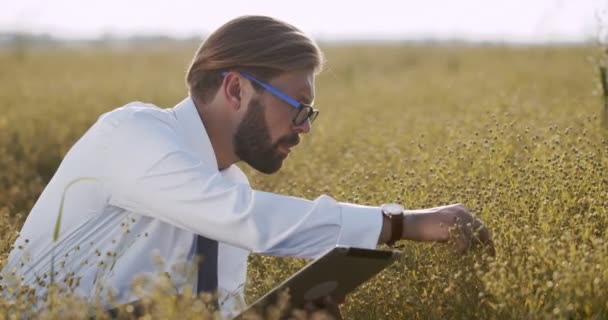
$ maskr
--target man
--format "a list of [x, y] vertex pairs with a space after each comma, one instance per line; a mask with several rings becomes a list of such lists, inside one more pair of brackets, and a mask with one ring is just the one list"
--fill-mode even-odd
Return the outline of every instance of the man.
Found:
[[[187, 73], [188, 97], [171, 109], [162, 109], [150, 104], [134, 102], [103, 115], [69, 151], [27, 218], [5, 268], [5, 273], [16, 269], [25, 284], [39, 287], [38, 294], [44, 294], [54, 260], [55, 280], [68, 279], [77, 294], [89, 297], [111, 291], [116, 293], [119, 302], [128, 303], [137, 298], [129, 288], [136, 275], [156, 275], [159, 270], [168, 274], [178, 293], [189, 287], [198, 292], [219, 292], [218, 304], [225, 317], [234, 314], [234, 306], [242, 305], [248, 253], [253, 252], [281, 256], [314, 258], [336, 245], [373, 248], [378, 244], [404, 239], [423, 241], [447, 241], [453, 227], [461, 226], [460, 249], [465, 250], [477, 241], [491, 246], [490, 231], [461, 204], [409, 212], [394, 203], [378, 207], [341, 203], [324, 194], [313, 201], [251, 189], [244, 174], [235, 164], [242, 160], [258, 171], [269, 174], [277, 172], [302, 136], [309, 132], [318, 112], [312, 106], [315, 94], [315, 77], [322, 69], [322, 53], [314, 42], [295, 27], [268, 17], [244, 16], [226, 23], [207, 38], [197, 52]], [[191, 264], [199, 254], [204, 257], [194, 280], [175, 267]], [[152, 259], [153, 255], [164, 261], [160, 266]]]

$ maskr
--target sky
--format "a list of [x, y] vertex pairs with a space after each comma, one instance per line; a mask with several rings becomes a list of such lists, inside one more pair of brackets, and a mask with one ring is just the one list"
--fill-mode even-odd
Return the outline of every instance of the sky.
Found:
[[247, 14], [259, 14], [268, 15], [291, 23], [317, 39], [328, 40], [418, 40], [422, 39], [515, 42], [531, 43], [538, 42], [575, 42], [588, 40], [608, 42], [608, 0], [393, 0], [356, 1], [328, 0], [286, 1], [270, 0], [248, 1], [244, 0], [214, 1], [176, 0], [166, 1], [144, 0], [0, 0], [0, 32], [24, 31], [34, 33], [44, 33], [66, 38], [93, 38], [108, 34], [120, 36], [145, 35], [165, 35], [177, 37], [204, 36], [232, 18]]

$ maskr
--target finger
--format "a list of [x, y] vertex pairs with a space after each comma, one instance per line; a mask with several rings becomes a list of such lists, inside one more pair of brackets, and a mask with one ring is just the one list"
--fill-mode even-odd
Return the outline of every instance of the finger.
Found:
[[488, 252], [490, 254], [493, 256], [495, 255], [494, 244], [492, 238], [491, 232], [490, 231], [480, 220], [476, 219], [476, 221], [479, 225], [476, 229], [475, 236], [476, 244], [480, 244], [484, 246], [484, 247]]
[[469, 226], [459, 224], [454, 227], [452, 233], [454, 244], [456, 248], [457, 252], [461, 254], [467, 251], [471, 246], [471, 241], [472, 233]]
[[496, 255], [496, 252], [493, 241], [491, 239], [489, 243], [489, 244], [486, 245], [486, 250], [489, 255], [493, 257], [497, 256]]
[[495, 252], [494, 245], [489, 229], [478, 220], [476, 222], [478, 226], [472, 231], [471, 238], [469, 242], [470, 247], [474, 247], [481, 246], [485, 251], [487, 253], [492, 256], [495, 256]]
[[496, 252], [495, 251], [494, 243], [492, 239], [490, 231], [486, 228], [484, 228], [483, 233], [483, 244], [488, 254], [492, 256], [495, 256]]
[[477, 240], [480, 244], [486, 244], [491, 242], [491, 236], [489, 230], [485, 226], [481, 225], [477, 230], [476, 234]]

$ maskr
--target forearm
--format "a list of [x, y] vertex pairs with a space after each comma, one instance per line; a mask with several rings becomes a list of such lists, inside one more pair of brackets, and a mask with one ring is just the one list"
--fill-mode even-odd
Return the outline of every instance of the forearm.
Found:
[[418, 241], [447, 241], [449, 237], [449, 229], [453, 222], [443, 220], [437, 208], [430, 208], [432, 209], [414, 210], [406, 211], [404, 217], [404, 222], [402, 239]]
[[[450, 205], [426, 209], [412, 210], [405, 210], [403, 220], [403, 227], [401, 239], [419, 241], [433, 241], [444, 242], [448, 241], [451, 237], [450, 233], [457, 228], [456, 246], [462, 253], [472, 246], [479, 244], [485, 245], [491, 255], [495, 254], [491, 233], [483, 223], [473, 215], [469, 211], [466, 207], [461, 204]], [[379, 241], [386, 242], [391, 236], [391, 227], [389, 219], [384, 219], [381, 236]]]
[[[447, 241], [449, 237], [449, 229], [458, 223], [454, 214], [455, 205], [445, 206], [425, 209], [409, 210], [404, 210], [403, 229], [401, 239], [419, 241]], [[382, 230], [379, 239], [379, 243], [385, 243], [391, 238], [391, 224], [388, 218], [384, 216]]]

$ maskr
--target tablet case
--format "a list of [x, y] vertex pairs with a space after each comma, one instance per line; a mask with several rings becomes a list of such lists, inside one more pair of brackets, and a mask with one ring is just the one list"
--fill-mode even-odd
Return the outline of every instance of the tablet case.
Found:
[[289, 302], [290, 308], [286, 309], [287, 314], [291, 313], [292, 308], [300, 308], [307, 302], [316, 300], [325, 296], [345, 297], [360, 285], [371, 278], [391, 264], [400, 256], [400, 252], [394, 251], [356, 248], [337, 246], [312, 262], [280, 284], [268, 293], [256, 301], [233, 319], [241, 319], [247, 313], [252, 311], [263, 316], [267, 307], [276, 304], [279, 294], [287, 288], [290, 296]]

